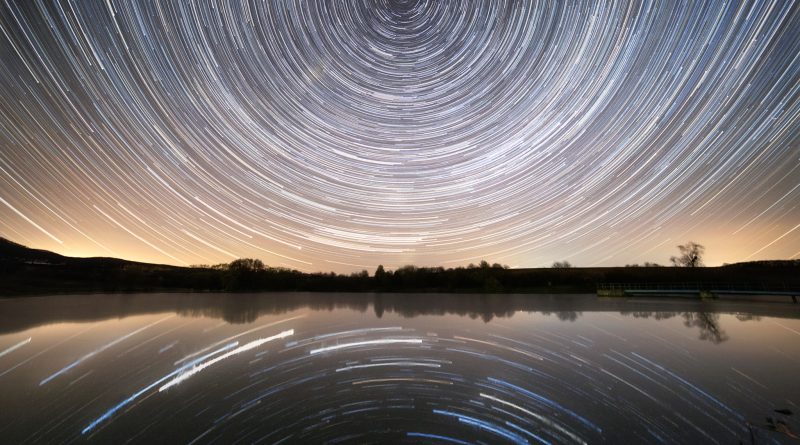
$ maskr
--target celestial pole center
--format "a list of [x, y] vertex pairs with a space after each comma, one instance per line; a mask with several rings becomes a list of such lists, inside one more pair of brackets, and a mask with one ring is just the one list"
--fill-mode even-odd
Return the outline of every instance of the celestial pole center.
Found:
[[34, 247], [80, 256], [111, 256], [173, 264], [214, 264], [242, 257], [257, 257], [270, 265], [310, 271], [349, 271], [414, 264], [453, 267], [484, 259], [520, 267], [541, 267], [563, 258], [583, 267], [653, 261], [665, 264], [677, 245], [692, 239], [707, 246], [708, 264], [770, 258], [800, 257], [800, 6], [795, 1], [701, 2], [582, 2], [361, 0], [328, 2], [288, 1], [246, 2], [6, 2], [0, 10], [0, 236]]

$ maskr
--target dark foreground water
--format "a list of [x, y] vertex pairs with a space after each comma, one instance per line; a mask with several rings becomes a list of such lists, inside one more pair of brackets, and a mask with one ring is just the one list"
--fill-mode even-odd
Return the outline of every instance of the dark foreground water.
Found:
[[0, 442], [5, 443], [280, 443], [603, 443], [759, 443], [791, 443], [790, 432], [799, 430], [800, 374], [800, 310], [790, 303], [763, 303], [598, 299], [593, 296], [549, 296], [289, 294], [248, 295], [151, 294], [68, 296], [0, 300]]

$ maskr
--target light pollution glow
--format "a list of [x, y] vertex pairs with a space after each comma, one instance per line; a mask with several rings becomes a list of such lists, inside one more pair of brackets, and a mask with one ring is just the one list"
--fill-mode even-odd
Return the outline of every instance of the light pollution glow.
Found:
[[268, 264], [308, 271], [349, 271], [407, 264], [457, 266], [485, 259], [518, 267], [540, 267], [562, 259], [584, 267], [652, 261], [665, 264], [677, 245], [692, 239], [707, 246], [706, 264], [800, 256], [800, 7], [794, 1], [700, 2], [558, 2], [539, 6], [523, 1], [446, 2], [365, 0], [342, 2], [293, 1], [214, 5], [202, 2], [6, 2], [0, 12], [0, 236], [31, 246], [76, 256], [110, 256], [178, 265], [227, 262], [238, 257], [256, 257]]

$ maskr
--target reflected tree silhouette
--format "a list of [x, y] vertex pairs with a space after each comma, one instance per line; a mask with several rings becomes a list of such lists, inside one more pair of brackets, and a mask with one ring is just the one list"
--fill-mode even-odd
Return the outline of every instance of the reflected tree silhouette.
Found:
[[[622, 315], [629, 315], [635, 318], [652, 318], [656, 320], [666, 320], [679, 316], [683, 317], [685, 326], [689, 328], [696, 328], [700, 330], [699, 339], [710, 341], [715, 344], [719, 344], [729, 339], [727, 333], [721, 328], [719, 319], [721, 314], [713, 312], [700, 310], [698, 311], [670, 312], [662, 311], [655, 311], [621, 312]], [[739, 314], [743, 317], [736, 316], [741, 321], [757, 321], [761, 318], [755, 315]]]
[[762, 317], [753, 314], [743, 313], [737, 313], [735, 316], [738, 320], [743, 321], [760, 321]]
[[[720, 302], [709, 303], [664, 301], [641, 304], [637, 301], [597, 299], [593, 296], [567, 295], [483, 294], [359, 293], [239, 293], [234, 295], [221, 293], [192, 294], [180, 293], [145, 294], [101, 294], [62, 296], [46, 300], [46, 305], [39, 299], [13, 299], [0, 302], [0, 333], [14, 332], [41, 325], [60, 322], [83, 322], [151, 313], [173, 312], [182, 316], [219, 318], [234, 324], [251, 323], [263, 315], [276, 315], [304, 309], [320, 311], [347, 309], [361, 312], [372, 311], [379, 318], [391, 315], [408, 318], [424, 315], [432, 316], [451, 315], [465, 316], [489, 322], [498, 318], [509, 318], [520, 311], [548, 316], [553, 315], [560, 321], [574, 322], [588, 312], [608, 311], [638, 318], [653, 318], [661, 321], [682, 315], [685, 327], [700, 330], [702, 339], [717, 343], [725, 342], [729, 335], [721, 328], [719, 312], [732, 314], [740, 321], [758, 321], [761, 316], [797, 318], [800, 314], [787, 309], [796, 309], [795, 305], [775, 303], [746, 307], [749, 312], [743, 313], [741, 304]], [[651, 310], [659, 307], [665, 310]]]
[[571, 311], [560, 311], [556, 313], [556, 317], [561, 321], [568, 321], [573, 322], [577, 320], [582, 314], [581, 312]]
[[373, 303], [373, 307], [376, 317], [380, 319], [383, 316], [384, 312], [383, 298], [382, 298], [381, 294], [376, 294]]
[[729, 338], [725, 331], [720, 327], [719, 320], [719, 314], [706, 312], [686, 312], [682, 314], [685, 326], [699, 328], [700, 332], [699, 339], [711, 341], [713, 344], [718, 344], [728, 340]]

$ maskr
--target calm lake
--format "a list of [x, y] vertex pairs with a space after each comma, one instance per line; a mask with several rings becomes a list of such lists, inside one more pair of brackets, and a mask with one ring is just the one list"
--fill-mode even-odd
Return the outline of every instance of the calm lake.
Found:
[[369, 443], [740, 443], [793, 443], [789, 433], [800, 431], [800, 305], [783, 302], [759, 302], [644, 299], [599, 299], [592, 295], [524, 296], [429, 294], [155, 294], [34, 297], [0, 300], [0, 442], [5, 443]]

